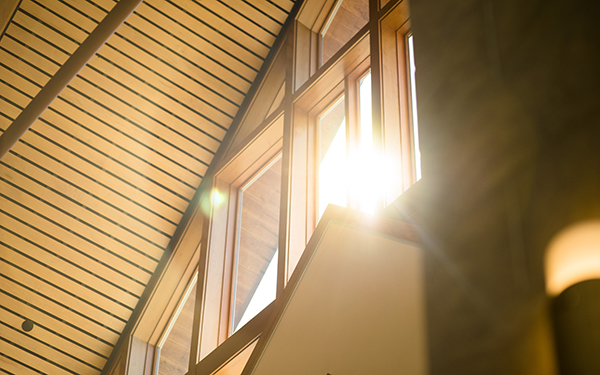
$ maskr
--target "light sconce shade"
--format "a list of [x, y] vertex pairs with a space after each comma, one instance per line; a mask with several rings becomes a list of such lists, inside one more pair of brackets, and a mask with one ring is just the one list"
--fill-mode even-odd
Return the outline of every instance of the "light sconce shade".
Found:
[[583, 281], [593, 279], [600, 279], [600, 220], [594, 220], [577, 223], [570, 226], [557, 233], [549, 244], [546, 254], [545, 263], [546, 290], [549, 296], [557, 296], [570, 286]]

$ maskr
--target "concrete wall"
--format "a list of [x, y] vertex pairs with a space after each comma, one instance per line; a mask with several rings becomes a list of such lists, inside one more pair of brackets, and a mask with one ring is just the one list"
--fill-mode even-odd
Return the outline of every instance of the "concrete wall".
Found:
[[600, 33], [596, 26], [600, 7], [597, 2], [540, 0], [411, 0], [412, 25], [415, 39], [419, 114], [424, 176], [419, 214], [427, 239], [428, 256], [426, 268], [429, 335], [432, 374], [555, 374], [557, 370], [554, 340], [549, 317], [549, 303], [544, 291], [543, 258], [548, 241], [557, 231], [574, 222], [600, 216]]

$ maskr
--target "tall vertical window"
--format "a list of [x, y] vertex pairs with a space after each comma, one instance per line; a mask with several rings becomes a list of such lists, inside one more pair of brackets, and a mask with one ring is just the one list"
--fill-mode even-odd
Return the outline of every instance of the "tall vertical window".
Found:
[[415, 177], [417, 181], [421, 179], [421, 155], [419, 146], [417, 101], [416, 92], [416, 82], [415, 78], [416, 74], [416, 70], [413, 39], [413, 35], [411, 33], [407, 39], [408, 48], [409, 70], [410, 95], [411, 113], [411, 119], [414, 156], [415, 173]]
[[320, 46], [321, 52], [320, 65], [323, 65], [353, 37], [359, 30], [367, 24], [369, 12], [369, 4], [368, 0], [337, 0], [331, 10], [327, 19], [320, 32], [321, 41]]
[[320, 218], [325, 210], [328, 204], [332, 203], [340, 206], [346, 206], [347, 202], [347, 191], [346, 170], [347, 164], [345, 108], [344, 103], [344, 97], [342, 96], [327, 110], [318, 118], [318, 159], [319, 163], [318, 168], [318, 218]]
[[382, 169], [381, 166], [382, 161], [377, 156], [373, 143], [372, 108], [371, 77], [370, 71], [359, 80], [358, 91], [359, 104], [358, 102], [360, 130], [359, 146], [354, 169], [356, 173], [361, 175], [361, 177], [357, 177], [354, 182], [356, 194], [358, 202], [358, 209], [367, 213], [373, 214], [381, 203], [381, 191], [380, 186]]
[[[379, 186], [382, 180], [383, 162], [377, 154], [373, 142], [371, 75], [369, 70], [358, 78], [350, 81], [354, 91], [350, 97], [356, 98], [350, 102], [346, 101], [345, 95], [337, 99], [330, 107], [317, 117], [318, 135], [317, 145], [318, 159], [318, 192], [317, 196], [318, 206], [318, 220], [322, 215], [328, 204], [353, 207], [367, 213], [373, 213], [382, 205], [382, 190]], [[348, 112], [358, 114], [353, 118], [346, 120], [346, 103], [350, 106]]]
[[190, 347], [192, 335], [193, 315], [196, 293], [197, 273], [187, 288], [175, 313], [162, 338], [157, 345], [159, 350], [157, 352], [159, 359], [154, 373], [158, 375], [185, 375], [188, 371], [190, 352]]
[[236, 246], [231, 324], [231, 333], [235, 332], [267, 306], [276, 297], [277, 275], [277, 260], [280, 196], [281, 174], [281, 161], [278, 157], [240, 188], [238, 202], [238, 216]]

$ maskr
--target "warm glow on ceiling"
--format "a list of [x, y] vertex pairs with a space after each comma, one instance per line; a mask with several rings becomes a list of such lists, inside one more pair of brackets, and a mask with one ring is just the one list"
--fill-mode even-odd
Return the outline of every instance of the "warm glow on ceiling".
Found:
[[600, 221], [587, 221], [570, 226], [557, 234], [551, 242], [548, 248], [545, 261], [546, 287], [547, 293], [552, 296], [556, 296], [572, 285], [586, 280], [600, 278]]

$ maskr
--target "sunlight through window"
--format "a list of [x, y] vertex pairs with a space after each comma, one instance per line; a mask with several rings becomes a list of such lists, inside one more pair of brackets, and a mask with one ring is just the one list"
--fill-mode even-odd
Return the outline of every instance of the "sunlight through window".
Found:
[[381, 197], [380, 191], [381, 187], [377, 185], [378, 179], [377, 172], [379, 161], [376, 157], [376, 153], [373, 144], [372, 107], [371, 78], [371, 72], [368, 72], [359, 82], [359, 99], [360, 129], [359, 152], [354, 158], [355, 162], [353, 168], [357, 176], [354, 183], [354, 189], [358, 202], [358, 207], [362, 212], [373, 214], [376, 210]]
[[413, 140], [416, 180], [421, 180], [421, 155], [419, 145], [418, 118], [417, 106], [416, 87], [415, 75], [416, 71], [414, 52], [413, 36], [411, 34], [408, 38], [409, 70], [410, 74], [410, 89], [411, 101], [412, 123]]
[[281, 172], [281, 159], [278, 158], [256, 175], [240, 189], [239, 200], [239, 216], [235, 265], [231, 330], [232, 334], [266, 307], [276, 296], [277, 258], [279, 219]]
[[318, 181], [318, 197], [319, 219], [322, 215], [329, 203], [341, 206], [347, 206], [347, 193], [346, 170], [347, 166], [346, 157], [346, 130], [344, 108], [344, 97], [341, 97], [334, 105], [319, 118], [319, 153], [320, 157]]

